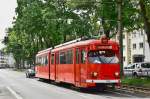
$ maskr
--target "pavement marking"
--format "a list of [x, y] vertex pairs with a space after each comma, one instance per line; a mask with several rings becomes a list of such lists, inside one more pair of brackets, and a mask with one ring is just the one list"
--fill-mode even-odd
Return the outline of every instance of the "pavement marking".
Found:
[[9, 87], [5, 87], [17, 98], [15, 99], [23, 99], [21, 96], [16, 93], [13, 89], [8, 86]]

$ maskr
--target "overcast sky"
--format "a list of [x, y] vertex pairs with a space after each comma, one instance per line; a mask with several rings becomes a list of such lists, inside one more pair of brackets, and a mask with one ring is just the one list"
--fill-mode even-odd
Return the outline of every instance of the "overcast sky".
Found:
[[[0, 0], [0, 41], [1, 43], [1, 41], [4, 37], [6, 33], [5, 34], [5, 29], [10, 26], [11, 26], [12, 21], [14, 16], [15, 16], [15, 9], [17, 5], [16, 1], [18, 0]], [[3, 46], [4, 47], [5, 46], [0, 43], [0, 50]]]

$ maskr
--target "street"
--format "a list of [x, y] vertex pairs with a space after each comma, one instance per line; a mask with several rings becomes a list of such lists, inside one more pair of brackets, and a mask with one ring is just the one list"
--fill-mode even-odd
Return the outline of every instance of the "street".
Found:
[[[31, 79], [27, 78], [25, 78], [25, 74], [22, 72], [13, 71], [8, 69], [0, 69], [0, 88], [5, 88], [7, 89], [13, 94], [11, 99], [14, 99], [15, 96], [18, 99], [121, 99], [119, 98], [125, 99], [134, 98], [132, 99], [139, 98], [149, 98], [147, 97], [134, 95], [126, 93], [113, 92], [109, 91], [101, 92], [82, 92], [69, 88], [65, 87], [61, 87], [56, 85], [41, 81], [40, 81], [36, 78]], [[10, 97], [5, 98], [1, 98], [1, 94], [0, 97], [0, 99], [10, 99]]]

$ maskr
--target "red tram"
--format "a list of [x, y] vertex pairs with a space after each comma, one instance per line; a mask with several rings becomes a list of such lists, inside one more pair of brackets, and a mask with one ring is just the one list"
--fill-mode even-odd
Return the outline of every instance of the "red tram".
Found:
[[54, 49], [48, 49], [38, 52], [36, 59], [37, 66], [35, 67], [36, 73], [36, 77], [40, 78], [49, 79], [58, 82], [63, 82], [72, 84], [78, 87], [86, 88], [90, 88], [102, 86], [107, 85], [115, 85], [120, 84], [120, 75], [119, 54], [119, 44], [114, 41], [109, 40], [105, 38], [103, 38], [99, 40], [94, 40], [94, 39], [82, 41], [76, 40], [56, 46], [55, 47]]

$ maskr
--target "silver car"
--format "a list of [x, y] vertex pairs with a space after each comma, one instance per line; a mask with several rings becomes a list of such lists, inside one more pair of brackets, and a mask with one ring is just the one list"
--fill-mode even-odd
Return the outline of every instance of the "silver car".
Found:
[[28, 69], [27, 69], [25, 73], [26, 74], [26, 78], [30, 78], [35, 76], [35, 70], [32, 68]]
[[134, 76], [132, 77], [145, 76], [150, 77], [150, 63], [148, 62], [144, 62], [140, 63], [136, 63], [130, 64], [129, 65], [124, 67], [123, 69], [125, 77], [126, 76]]

